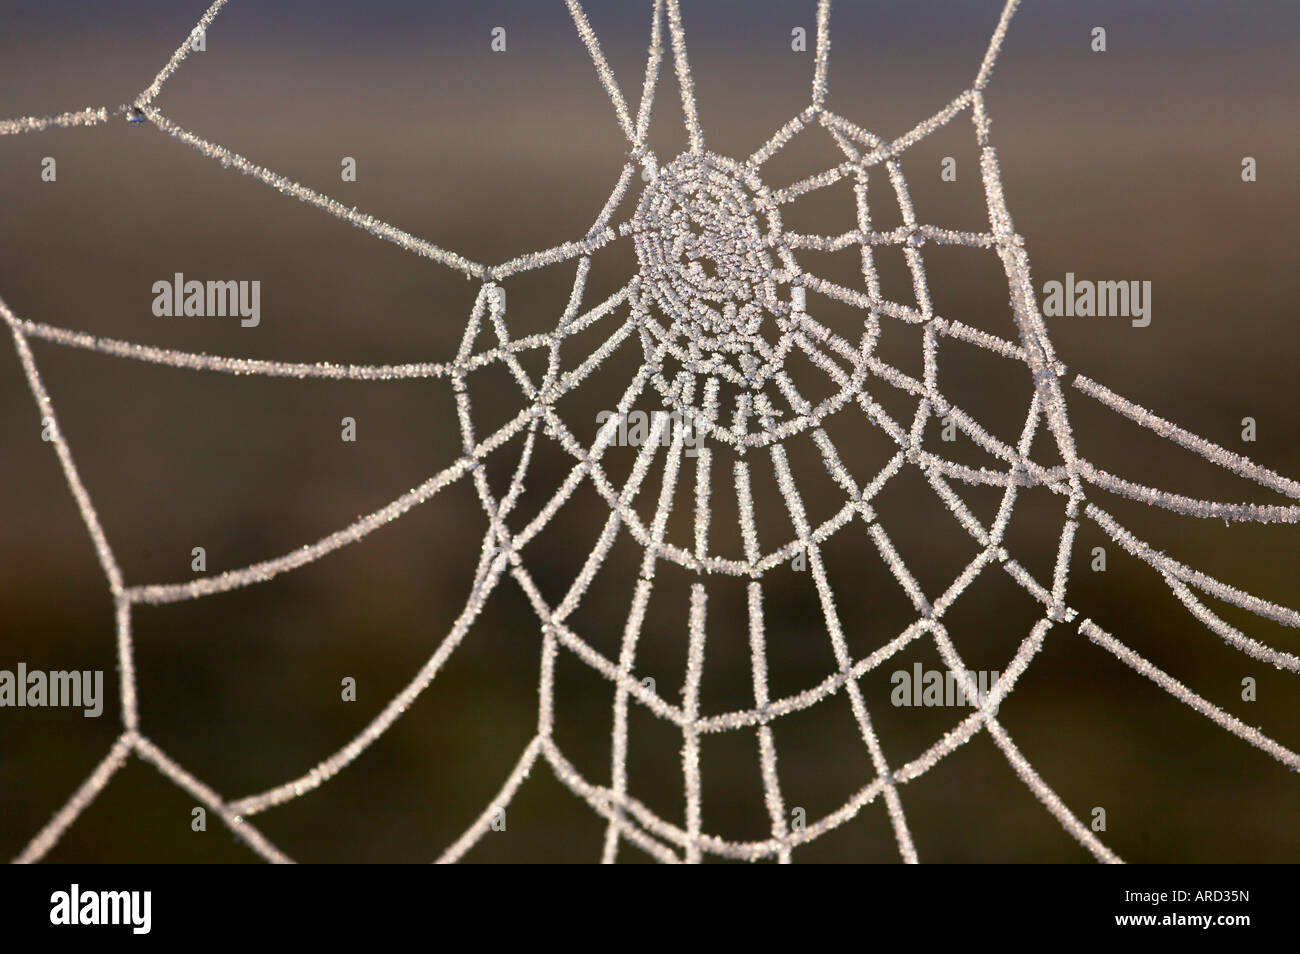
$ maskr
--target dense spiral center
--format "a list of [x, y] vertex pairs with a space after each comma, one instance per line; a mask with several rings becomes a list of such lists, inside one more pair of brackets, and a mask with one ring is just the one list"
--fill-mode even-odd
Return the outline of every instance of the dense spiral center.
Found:
[[773, 261], [771, 236], [779, 233], [779, 223], [769, 209], [767, 190], [755, 175], [737, 162], [709, 153], [685, 153], [660, 170], [644, 193], [636, 214], [635, 245], [641, 269], [642, 289], [652, 297], [666, 325], [656, 324], [655, 346], [673, 351], [692, 370], [706, 374], [724, 372], [726, 366], [752, 386], [759, 386], [780, 363], [775, 347], [779, 339], [779, 317], [790, 309], [778, 301], [777, 268]]

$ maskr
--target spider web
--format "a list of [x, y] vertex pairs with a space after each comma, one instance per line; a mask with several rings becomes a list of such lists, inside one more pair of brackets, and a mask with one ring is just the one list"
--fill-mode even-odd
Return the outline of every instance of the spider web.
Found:
[[[613, 861], [623, 840], [664, 861], [700, 861], [704, 855], [789, 862], [793, 852], [883, 799], [902, 860], [918, 861], [900, 791], [980, 732], [987, 732], [1016, 774], [1068, 833], [1101, 862], [1120, 860], [1035, 771], [996, 716], [1053, 628], [1075, 631], [1216, 724], [1295, 770], [1300, 756], [1201, 697], [1070, 606], [1067, 583], [1076, 531], [1087, 520], [1156, 573], [1198, 621], [1241, 652], [1295, 673], [1300, 659], [1247, 636], [1213, 613], [1198, 592], [1293, 628], [1300, 615], [1182, 564], [1137, 537], [1090, 497], [1104, 491], [1190, 517], [1266, 523], [1300, 521], [1300, 504], [1228, 503], [1179, 495], [1111, 475], [1077, 454], [1061, 387], [1067, 371], [1053, 353], [1031, 284], [1027, 252], [1007, 210], [983, 95], [1018, 2], [1006, 3], [973, 84], [950, 103], [894, 140], [877, 136], [827, 107], [831, 4], [819, 1], [811, 103], [743, 161], [709, 153], [696, 104], [678, 0], [655, 0], [640, 104], [634, 115], [578, 0], [567, 6], [630, 148], [617, 185], [584, 237], [493, 266], [477, 263], [302, 186], [181, 127], [152, 104], [227, 2], [216, 0], [149, 86], [130, 105], [0, 121], [0, 135], [100, 124], [117, 117], [151, 125], [213, 160], [481, 283], [458, 353], [447, 363], [363, 365], [242, 359], [143, 346], [19, 318], [0, 300], [27, 380], [114, 597], [123, 730], [103, 760], [16, 859], [39, 861], [131, 756], [142, 758], [220, 817], [236, 836], [269, 862], [290, 860], [249, 819], [323, 785], [365, 751], [434, 680], [503, 578], [519, 585], [537, 615], [543, 645], [536, 731], [490, 804], [439, 859], [457, 861], [482, 837], [539, 763], [607, 821], [603, 859]], [[333, 534], [274, 559], [181, 583], [129, 584], [122, 576], [31, 353], [31, 339], [174, 367], [241, 375], [361, 380], [442, 379], [453, 389], [462, 455], [421, 485]], [[195, 599], [262, 582], [347, 547], [461, 480], [472, 481], [489, 524], [465, 607], [423, 668], [351, 741], [307, 772], [264, 792], [229, 800], [211, 789], [141, 732], [131, 632], [133, 608]], [[800, 828], [788, 824], [772, 723], [843, 693], [876, 776], [834, 810]], [[888, 764], [857, 680], [920, 639], [932, 641], [949, 670], [962, 680], [973, 710], [920, 755], [903, 764]], [[822, 683], [775, 699], [769, 689], [763, 590], [765, 572], [802, 556], [808, 563], [837, 667]], [[917, 222], [900, 159], [907, 150], [964, 113], [973, 123], [988, 214], [988, 231], [954, 231]], [[860, 526], [914, 608], [915, 621], [864, 658], [849, 653], [822, 552], [828, 539], [850, 525]], [[913, 467], [973, 542], [974, 556], [943, 592], [928, 596], [895, 548], [873, 501], [891, 479]], [[944, 624], [945, 612], [978, 576], [1004, 572], [1040, 606], [1040, 616], [988, 694], [981, 697]], [[707, 831], [701, 811], [701, 739], [711, 733], [754, 733], [771, 832], [763, 841], [732, 841]], [[981, 349], [1029, 372], [1034, 387], [1017, 443], [1004, 442], [944, 396], [938, 384], [938, 350], [942, 341]], [[962, 245], [995, 254], [1005, 271], [1016, 341], [935, 313], [928, 293], [923, 248]], [[710, 573], [745, 581], [753, 706], [709, 716], [700, 707]], [[614, 689], [609, 783], [596, 782], [579, 772], [553, 738], [556, 658], [569, 651]], [[661, 560], [691, 571], [687, 665], [680, 703], [635, 677], [639, 638]], [[587, 483], [610, 510], [599, 539], [561, 599], [548, 601], [520, 552]], [[635, 703], [681, 731], [685, 825], [658, 815], [628, 790], [628, 711]], [[600, 653], [569, 622], [624, 532], [643, 552], [617, 659]], [[1080, 374], [1072, 387], [1153, 433], [1273, 492], [1300, 501], [1300, 485], [1172, 424]], [[576, 268], [571, 294], [553, 332], [511, 337], [503, 283], [522, 272], [568, 264]], [[1062, 522], [1051, 579], [1036, 579], [1003, 545], [1019, 493], [1036, 486], [1058, 495]], [[617, 351], [640, 346], [644, 358], [594, 441], [584, 442], [554, 408]], [[842, 181], [854, 187], [857, 227], [839, 235], [798, 234], [781, 226], [781, 206]], [[796, 137], [819, 132], [832, 138], [844, 160], [823, 172], [776, 191], [762, 183], [762, 166]], [[841, 411], [884, 434], [896, 447], [883, 468], [863, 482], [852, 476], [822, 422]], [[662, 165], [646, 143], [664, 57], [672, 59], [689, 141], [688, 152]], [[468, 379], [472, 371], [504, 366], [519, 386], [524, 406], [490, 435], [475, 430]], [[811, 520], [784, 445], [799, 435], [810, 438], [844, 500], [824, 522]], [[511, 525], [535, 447], [548, 439], [573, 459], [568, 474], [534, 518]], [[594, 252], [625, 237], [635, 243], [641, 271], [610, 297], [592, 304], [584, 295]], [[621, 484], [609, 475], [620, 419], [648, 399], [648, 406], [679, 412], [687, 428], [659, 415]], [[924, 372], [910, 376], [873, 353], [883, 324], [911, 324], [922, 334]], [[859, 290], [827, 281], [802, 266], [795, 252], [857, 250], [864, 284]], [[926, 427], [949, 421], [991, 459], [988, 467], [958, 463], [923, 446]], [[734, 493], [744, 553], [725, 557], [710, 546], [713, 494]], [[916, 300], [908, 305], [883, 297], [873, 251], [902, 249]], [[882, 171], [902, 215], [902, 227], [881, 232], [872, 226], [867, 176]], [[856, 341], [817, 321], [809, 292], [860, 311]], [[676, 544], [666, 530], [681, 480], [693, 487], [693, 539]], [[491, 492], [484, 461], [517, 438], [523, 446], [504, 494]], [[766, 550], [758, 540], [757, 503], [783, 507], [792, 536]], [[993, 487], [1002, 498], [993, 522], [980, 522], [956, 487]], [[896, 420], [869, 393], [869, 383], [914, 401], [912, 421]], [[638, 515], [635, 500], [655, 467], [663, 478], [650, 520]], [[591, 328], [608, 334], [576, 363], [560, 347]], [[754, 468], [771, 466], [780, 500], [755, 500]], [[808, 398], [794, 378], [792, 355], [804, 357], [823, 396]], [[648, 184], [634, 216], [614, 221], [638, 175]], [[528, 353], [545, 357], [545, 372], [531, 375], [519, 359]], [[693, 427], [705, 438], [690, 467], [687, 443]]]

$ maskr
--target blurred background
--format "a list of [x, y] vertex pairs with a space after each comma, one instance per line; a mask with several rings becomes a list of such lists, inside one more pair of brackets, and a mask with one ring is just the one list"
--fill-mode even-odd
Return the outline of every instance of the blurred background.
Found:
[[[1058, 357], [1079, 371], [1196, 433], [1290, 476], [1300, 475], [1295, 274], [1300, 147], [1296, 119], [1300, 12], [1292, 2], [1034, 2], [1016, 16], [987, 96], [1010, 211], [1027, 244], [1036, 285], [1065, 277], [1152, 282], [1152, 320], [1048, 318]], [[175, 122], [256, 162], [444, 247], [489, 264], [584, 235], [612, 188], [628, 148], [563, 3], [244, 2], [231, 2], [155, 104]], [[479, 285], [218, 165], [158, 131], [116, 118], [102, 126], [6, 137], [0, 143], [0, 296], [20, 318], [161, 347], [291, 361], [394, 362], [450, 360]], [[283, 554], [375, 510], [449, 464], [461, 448], [447, 381], [331, 382], [243, 377], [166, 368], [33, 341], [32, 347], [82, 475], [129, 584], [185, 581], [198, 545], [212, 574]], [[351, 739], [422, 666], [463, 608], [487, 523], [471, 484], [463, 481], [357, 544], [263, 585], [134, 614], [142, 731], [224, 797], [244, 797], [300, 775]], [[1056, 627], [999, 716], [1030, 762], [1079, 817], [1106, 808], [1105, 842], [1128, 861], [1295, 861], [1300, 855], [1300, 780], [1282, 765], [1207, 721], [1063, 625]], [[429, 861], [486, 807], [536, 729], [540, 638], [536, 617], [518, 585], [506, 579], [436, 680], [382, 738], [326, 786], [256, 818], [269, 839], [298, 861]], [[0, 354], [0, 669], [104, 669], [105, 715], [50, 709], [0, 710], [0, 855], [15, 856], [102, 758], [118, 731], [112, 599], [11, 347]], [[0, 117], [130, 103], [204, 11], [194, 2], [32, 3], [0, 2]], [[830, 108], [884, 136], [898, 136], [970, 86], [1001, 8], [998, 2], [838, 2], [831, 16]], [[1076, 541], [1069, 602], [1171, 675], [1293, 750], [1300, 746], [1296, 677], [1246, 658], [1192, 618], [1153, 572], [1085, 524]], [[697, 0], [682, 5], [701, 118], [710, 150], [745, 157], [809, 101], [815, 4]], [[900, 792], [922, 861], [1089, 861], [981, 734]], [[131, 760], [49, 854], [52, 861], [255, 861], [214, 817], [203, 835], [190, 831], [191, 799], [146, 764]], [[1092, 499], [1157, 549], [1266, 599], [1295, 606], [1299, 554], [1293, 527], [1200, 522], [1093, 491]], [[875, 777], [843, 693], [774, 724], [784, 802], [819, 819]], [[1109, 472], [1176, 492], [1236, 501], [1282, 502], [1166, 443], [1066, 387], [1080, 451]], [[507, 830], [483, 837], [469, 861], [596, 861], [605, 823], [539, 765], [509, 808]], [[840, 617], [855, 658], [889, 642], [914, 615], [859, 524], [825, 546]], [[965, 115], [902, 156], [920, 221], [963, 230], [987, 227], [973, 132]], [[783, 567], [764, 579], [773, 697], [810, 688], [835, 668], [811, 575]], [[974, 545], [914, 471], [892, 481], [875, 505], [889, 534], [933, 599], [974, 555]], [[734, 840], [769, 834], [753, 731], [707, 735], [702, 744], [704, 830]], [[952, 637], [970, 668], [1002, 671], [1040, 610], [1006, 575], [985, 574], [947, 614]], [[556, 740], [590, 781], [608, 784], [613, 687], [563, 649], [557, 663]], [[1031, 390], [1024, 367], [951, 342], [938, 357], [944, 393], [1014, 444]], [[924, 249], [936, 312], [1012, 338], [1005, 277], [989, 251]], [[961, 709], [891, 707], [891, 671], [943, 667], [932, 645], [919, 640], [861, 681], [889, 763], [913, 760], [963, 717]], [[752, 706], [743, 583], [710, 577], [703, 714]], [[679, 731], [634, 704], [630, 722], [629, 790], [665, 819], [684, 824]], [[523, 555], [549, 601], [563, 596], [609, 513], [587, 483]], [[684, 674], [689, 573], [667, 566], [659, 572], [635, 670], [673, 700]], [[154, 317], [152, 284], [175, 274], [261, 281], [261, 323]], [[616, 659], [641, 553], [624, 533], [571, 623], [594, 647]], [[644, 72], [651, 4], [603, 0], [584, 5], [633, 109]], [[1049, 581], [1063, 505], [1045, 489], [1022, 494], [1007, 546], [1038, 579]], [[518, 335], [554, 328], [574, 278], [567, 264], [507, 281], [509, 329]], [[898, 860], [881, 801], [794, 856], [823, 861]], [[640, 357], [632, 341], [559, 412], [583, 441], [593, 437], [595, 412], [613, 405]], [[481, 437], [525, 403], [507, 372], [489, 367], [468, 380]], [[828, 425], [862, 483], [888, 459], [889, 443], [856, 412]], [[787, 213], [791, 229], [832, 234], [852, 227], [852, 190], [828, 190]], [[775, 188], [840, 161], [828, 138], [801, 137], [762, 171]], [[676, 80], [665, 61], [650, 142], [663, 162], [685, 148]], [[567, 472], [572, 458], [543, 440], [513, 526], [523, 526]], [[626, 239], [594, 256], [589, 304], [625, 284], [637, 265]], [[839, 505], [809, 446], [790, 450], [813, 519]], [[765, 551], [792, 535], [774, 481], [754, 484]], [[1223, 618], [1270, 645], [1295, 652], [1296, 633], [1214, 602]], [[887, 325], [878, 348], [888, 361], [919, 374], [919, 334]], [[726, 481], [715, 484], [715, 549], [741, 556]], [[852, 254], [800, 259], [826, 278], [852, 282]], [[906, 271], [881, 253], [886, 294], [907, 301]], [[518, 458], [518, 440], [488, 461], [498, 493]], [[907, 423], [915, 404], [881, 384], [872, 396]], [[669, 539], [689, 540], [689, 494], [681, 493]], [[878, 173], [877, 227], [901, 221]], [[964, 495], [990, 521], [998, 495], [977, 488]], [[662, 470], [654, 467], [637, 507], [648, 518]], [[961, 440], [951, 457], [991, 464]], [[357, 420], [357, 441], [340, 441], [342, 417]], [[356, 182], [340, 181], [341, 158], [356, 159]], [[956, 158], [957, 181], [940, 181], [942, 158]], [[1241, 181], [1245, 156], [1257, 159], [1258, 182]], [[339, 699], [344, 677], [357, 679], [357, 701]], [[57, 181], [40, 181], [43, 158], [56, 158]], [[1089, 569], [1094, 546], [1106, 547], [1106, 571]], [[1242, 442], [1242, 418], [1257, 421], [1257, 441]], [[1089, 49], [1096, 26], [1106, 28], [1107, 51]], [[810, 50], [792, 51], [791, 30], [802, 27]], [[506, 28], [506, 52], [489, 49], [496, 26]], [[1258, 680], [1257, 701], [1240, 698], [1246, 677]]]

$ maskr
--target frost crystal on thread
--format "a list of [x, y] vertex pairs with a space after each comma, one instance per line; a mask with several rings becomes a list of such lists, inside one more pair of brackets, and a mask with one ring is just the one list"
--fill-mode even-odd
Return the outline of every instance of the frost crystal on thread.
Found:
[[[1152, 548], [1089, 498], [1093, 488], [1194, 518], [1296, 523], [1300, 504], [1231, 503], [1186, 497], [1110, 475], [1076, 453], [1060, 382], [1066, 370], [1053, 354], [1030, 282], [1028, 256], [1007, 210], [983, 96], [1018, 0], [1006, 3], [972, 87], [897, 139], [885, 140], [829, 109], [830, 3], [819, 0], [811, 104], [744, 160], [724, 158], [705, 148], [678, 0], [654, 0], [641, 104], [633, 115], [579, 1], [566, 2], [631, 151], [613, 191], [586, 236], [489, 268], [291, 181], [175, 124], [152, 103], [227, 2], [216, 0], [152, 82], [130, 105], [0, 121], [0, 136], [107, 122], [111, 115], [150, 125], [204, 155], [398, 246], [482, 282], [459, 351], [451, 361], [383, 366], [253, 360], [148, 347], [22, 319], [0, 302], [27, 380], [114, 597], [124, 730], [103, 760], [16, 860], [40, 861], [130, 756], [142, 758], [211, 810], [250, 848], [269, 861], [289, 861], [248, 819], [306, 794], [349, 766], [431, 684], [506, 576], [521, 588], [537, 614], [542, 640], [537, 730], [491, 803], [439, 859], [457, 861], [483, 836], [539, 762], [607, 821], [603, 858], [612, 862], [624, 840], [663, 861], [699, 861], [705, 855], [790, 862], [794, 850], [845, 823], [878, 798], [883, 799], [902, 860], [918, 861], [904, 808], [904, 788], [982, 730], [1060, 825], [1101, 862], [1119, 860], [1037, 774], [996, 715], [1054, 628], [1075, 631], [1222, 728], [1296, 770], [1300, 756], [1215, 706], [1120, 642], [1068, 603], [1068, 579], [1075, 533], [1084, 519], [1155, 571], [1196, 619], [1240, 652], [1287, 670], [1300, 672], [1300, 658], [1248, 636], [1215, 615], [1194, 590], [1286, 626], [1300, 627], [1300, 614], [1225, 584]], [[455, 396], [462, 455], [424, 483], [322, 540], [250, 566], [182, 583], [126, 584], [62, 432], [28, 344], [33, 339], [152, 363], [227, 374], [358, 380], [446, 379]], [[473, 483], [489, 524], [465, 606], [429, 661], [354, 739], [312, 769], [268, 791], [228, 801], [139, 733], [131, 628], [133, 606], [196, 599], [271, 579], [358, 541], [466, 477]], [[799, 826], [789, 824], [772, 723], [843, 692], [876, 777], [830, 813]], [[858, 683], [861, 677], [920, 640], [931, 640], [975, 709], [912, 762], [889, 765]], [[990, 222], [988, 232], [955, 231], [918, 222], [899, 159], [906, 150], [969, 109]], [[838, 670], [802, 693], [771, 697], [762, 575], [795, 557], [806, 559]], [[691, 420], [708, 438], [690, 464], [682, 433], [659, 415], [620, 487], [602, 463], [616, 438], [617, 414], [586, 444], [554, 410], [558, 398], [583, 386], [611, 354], [640, 343], [641, 362], [615, 406], [620, 416], [646, 397]], [[847, 646], [822, 550], [831, 535], [858, 524], [915, 610], [916, 620], [871, 654], [855, 659]], [[942, 593], [927, 595], [894, 545], [872, 501], [905, 468], [915, 468], [979, 550]], [[979, 693], [943, 622], [946, 609], [984, 572], [1004, 573], [1041, 605], [1041, 616], [987, 695]], [[938, 384], [938, 349], [945, 340], [965, 343], [1026, 367], [1035, 385], [1018, 443], [1007, 445], [944, 395]], [[960, 245], [997, 254], [1006, 273], [1018, 340], [1008, 340], [933, 311], [921, 253], [929, 245]], [[754, 731], [770, 834], [765, 840], [735, 842], [710, 833], [702, 810], [703, 736]], [[613, 685], [610, 782], [593, 782], [571, 763], [554, 739], [554, 665], [560, 652], [570, 652]], [[708, 573], [745, 579], [753, 706], [709, 716], [701, 703], [701, 678], [708, 647]], [[634, 676], [638, 645], [660, 560], [699, 574], [690, 589], [686, 680], [678, 703]], [[603, 531], [562, 599], [549, 604], [520, 554], [588, 480], [610, 509]], [[682, 731], [684, 825], [675, 825], [639, 801], [628, 788], [628, 716], [635, 703]], [[568, 623], [624, 530], [644, 551], [617, 659], [598, 651]], [[1073, 387], [1144, 428], [1290, 500], [1300, 500], [1300, 485], [1182, 429], [1081, 375]], [[522, 271], [576, 262], [570, 300], [551, 333], [511, 338], [502, 283]], [[1037, 580], [1003, 545], [1019, 491], [1034, 486], [1059, 494], [1063, 516], [1051, 580]], [[804, 235], [783, 228], [780, 207], [843, 180], [853, 185], [857, 228], [839, 235]], [[898, 447], [865, 485], [854, 479], [822, 422], [839, 410], [855, 414]], [[838, 164], [781, 190], [763, 184], [761, 167], [799, 135], [818, 128], [831, 137], [844, 157]], [[525, 402], [515, 417], [487, 436], [476, 433], [467, 376], [488, 364], [506, 367]], [[645, 147], [663, 56], [671, 54], [690, 148], [665, 163]], [[552, 440], [574, 459], [568, 474], [534, 518], [518, 529], [511, 522], [537, 441]], [[812, 521], [784, 444], [806, 433], [845, 500], [829, 518]], [[583, 304], [593, 252], [630, 235], [640, 271], [603, 302]], [[928, 422], [947, 420], [1000, 465], [977, 468], [937, 455], [921, 443]], [[924, 371], [908, 375], [874, 353], [882, 322], [919, 327]], [[801, 269], [795, 251], [858, 249], [863, 288], [848, 288]], [[735, 495], [743, 556], [723, 556], [711, 543], [715, 481]], [[872, 253], [881, 247], [901, 248], [912, 280], [915, 306], [884, 298]], [[868, 170], [883, 168], [904, 222], [889, 232], [873, 228], [867, 197]], [[860, 310], [861, 335], [852, 341], [817, 320], [810, 292]], [[497, 498], [484, 476], [483, 461], [514, 438], [524, 445], [508, 488]], [[684, 547], [668, 539], [667, 526], [681, 480], [693, 489], [692, 542]], [[952, 482], [1001, 488], [1002, 504], [989, 526], [976, 518]], [[609, 333], [577, 366], [561, 372], [560, 345], [597, 326]], [[776, 504], [789, 520], [789, 540], [760, 542], [756, 506]], [[913, 420], [897, 421], [869, 393], [871, 381], [914, 400]], [[796, 355], [818, 369], [822, 397], [805, 396], [788, 367]], [[663, 481], [648, 524], [632, 505], [655, 467]], [[632, 219], [614, 224], [613, 214], [638, 178], [646, 185]], [[755, 468], [771, 468], [780, 500], [755, 500]], [[1062, 463], [1043, 465], [1029, 451], [1043, 426]], [[518, 360], [528, 351], [548, 357], [539, 381]]]

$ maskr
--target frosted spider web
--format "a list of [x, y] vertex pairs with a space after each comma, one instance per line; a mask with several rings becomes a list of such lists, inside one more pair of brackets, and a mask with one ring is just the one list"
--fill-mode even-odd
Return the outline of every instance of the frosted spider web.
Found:
[[[16, 859], [40, 861], [129, 758], [140, 757], [220, 817], [236, 836], [267, 861], [290, 860], [253, 825], [253, 816], [321, 787], [365, 751], [434, 680], [503, 578], [514, 579], [537, 614], [543, 644], [536, 731], [491, 802], [439, 860], [462, 859], [539, 764], [607, 821], [603, 857], [610, 862], [624, 840], [662, 861], [700, 861], [704, 855], [790, 862], [793, 850], [844, 824], [877, 799], [884, 800], [901, 859], [918, 861], [900, 792], [977, 734], [986, 731], [1019, 778], [1074, 839], [1100, 861], [1120, 860], [1035, 771], [996, 716], [1052, 629], [1073, 630], [1220, 727], [1295, 770], [1300, 756], [1198, 695], [1069, 605], [1067, 582], [1076, 530], [1086, 520], [1157, 573], [1195, 618], [1240, 652], [1295, 673], [1300, 659], [1247, 636], [1212, 612], [1197, 592], [1294, 628], [1300, 615], [1179, 563], [1134, 535], [1089, 496], [1101, 490], [1190, 517], [1239, 522], [1297, 522], [1300, 504], [1225, 503], [1175, 494], [1113, 476], [1077, 454], [1061, 388], [1067, 369], [1055, 358], [1032, 288], [1027, 253], [1007, 211], [983, 95], [1018, 2], [1006, 3], [972, 86], [893, 141], [879, 137], [827, 107], [831, 4], [818, 2], [811, 103], [746, 159], [732, 160], [709, 152], [696, 106], [682, 17], [676, 0], [655, 0], [640, 106], [634, 115], [578, 1], [567, 6], [631, 149], [613, 192], [585, 237], [489, 267], [460, 256], [285, 178], [174, 123], [153, 102], [227, 1], [216, 0], [156, 77], [130, 105], [0, 121], [0, 135], [104, 123], [115, 117], [150, 125], [206, 156], [481, 284], [459, 350], [449, 362], [374, 366], [241, 359], [142, 346], [19, 318], [0, 300], [27, 380], [114, 597], [123, 730], [103, 760]], [[326, 538], [264, 562], [182, 583], [131, 585], [123, 578], [28, 345], [32, 339], [180, 368], [244, 375], [361, 380], [443, 379], [453, 388], [464, 453], [424, 483]], [[131, 631], [134, 607], [192, 600], [269, 580], [353, 543], [465, 478], [472, 481], [489, 524], [465, 607], [424, 667], [351, 741], [304, 774], [264, 791], [231, 800], [215, 792], [141, 732]], [[800, 828], [789, 825], [772, 724], [840, 693], [846, 694], [876, 777], [829, 813]], [[905, 764], [888, 764], [857, 680], [909, 645], [931, 639], [947, 667], [963, 681], [973, 710], [920, 755]], [[801, 693], [773, 699], [769, 691], [763, 589], [765, 572], [803, 555], [815, 585], [838, 670]], [[821, 549], [831, 536], [858, 522], [916, 611], [913, 623], [865, 658], [849, 654]], [[902, 153], [966, 112], [973, 124], [988, 215], [988, 232], [954, 231], [918, 223], [901, 166]], [[659, 416], [621, 487], [601, 463], [616, 437], [617, 414], [585, 444], [553, 407], [623, 347], [642, 349], [643, 359], [615, 407], [624, 416], [644, 394], [684, 416], [706, 437], [685, 476], [687, 430]], [[927, 596], [893, 544], [872, 501], [889, 480], [914, 467], [976, 545], [976, 554], [943, 592]], [[1004, 572], [1041, 606], [1041, 615], [987, 695], [981, 698], [944, 625], [945, 612], [978, 576]], [[1018, 443], [1006, 444], [943, 395], [937, 379], [938, 344], [946, 338], [1025, 366], [1035, 385]], [[709, 832], [702, 816], [700, 742], [708, 733], [754, 733], [771, 831], [766, 840], [733, 841]], [[1018, 340], [1009, 340], [932, 311], [922, 256], [927, 244], [986, 249], [1005, 269]], [[706, 716], [700, 703], [709, 573], [746, 580], [753, 706]], [[614, 692], [609, 782], [581, 774], [553, 738], [555, 661], [567, 651], [610, 683]], [[660, 560], [696, 574], [690, 591], [687, 669], [680, 703], [635, 677], [638, 641]], [[609, 506], [603, 532], [561, 601], [547, 602], [520, 552], [586, 481]], [[681, 731], [685, 825], [675, 824], [646, 806], [627, 786], [628, 713], [636, 703]], [[617, 660], [598, 652], [569, 622], [621, 532], [641, 546], [643, 557]], [[1300, 485], [1170, 423], [1080, 374], [1072, 387], [1151, 432], [1284, 497], [1300, 501]], [[1051, 579], [1036, 579], [1002, 544], [1020, 490], [1043, 486], [1059, 496], [1063, 519]], [[552, 333], [510, 337], [502, 282], [519, 273], [576, 262], [571, 295]], [[834, 236], [796, 234], [781, 226], [781, 205], [841, 181], [853, 183], [857, 229]], [[821, 422], [841, 409], [857, 415], [897, 445], [887, 464], [865, 484], [853, 478]], [[760, 178], [763, 165], [803, 131], [818, 128], [835, 140], [844, 161], [789, 187], [772, 191]], [[783, 446], [795, 435], [809, 435], [845, 501], [831, 518], [813, 525]], [[486, 436], [475, 430], [466, 376], [491, 364], [505, 367], [517, 382], [525, 404], [509, 422]], [[645, 143], [664, 57], [672, 57], [690, 148], [662, 166]], [[574, 460], [567, 476], [536, 517], [517, 530], [509, 524], [538, 439], [550, 439]], [[594, 252], [623, 237], [633, 240], [641, 269], [623, 288], [594, 305], [583, 298]], [[778, 546], [760, 546], [750, 468], [768, 458], [793, 535]], [[883, 322], [909, 323], [922, 331], [924, 374], [910, 377], [872, 352]], [[743, 555], [725, 557], [710, 548], [711, 497], [728, 472], [738, 508]], [[863, 289], [837, 285], [800, 268], [793, 249], [860, 251]], [[945, 417], [998, 464], [977, 469], [922, 447], [926, 424]], [[883, 298], [872, 254], [877, 247], [902, 248], [914, 285], [916, 307]], [[867, 171], [882, 166], [905, 223], [888, 232], [874, 229], [867, 200]], [[847, 340], [817, 320], [808, 291], [851, 305], [863, 314], [861, 339]], [[493, 495], [483, 469], [486, 458], [517, 436], [524, 446], [506, 493]], [[674, 544], [665, 528], [682, 477], [693, 484], [693, 542]], [[832, 395], [815, 402], [804, 397], [786, 366], [790, 354], [804, 355], [828, 380]], [[1002, 502], [990, 526], [976, 519], [952, 482], [1000, 489]], [[580, 331], [612, 324], [603, 344], [562, 372], [560, 347]], [[869, 382], [916, 400], [913, 420], [898, 422], [868, 393]], [[651, 521], [631, 506], [656, 465], [663, 481]], [[613, 219], [638, 174], [647, 186], [631, 219]], [[1043, 428], [1061, 463], [1043, 464], [1030, 451]], [[547, 357], [539, 381], [518, 360], [527, 351]]]

